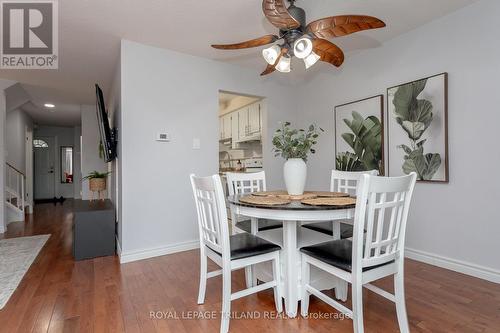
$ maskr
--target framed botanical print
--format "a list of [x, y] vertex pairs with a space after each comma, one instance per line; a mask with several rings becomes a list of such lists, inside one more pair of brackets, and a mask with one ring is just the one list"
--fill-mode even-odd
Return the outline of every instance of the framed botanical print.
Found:
[[334, 115], [335, 131], [335, 169], [345, 171], [360, 171], [377, 170], [380, 175], [385, 175], [384, 156], [384, 130], [383, 107], [383, 95], [375, 96], [352, 102], [341, 105], [335, 107]]
[[416, 172], [418, 181], [427, 182], [440, 182], [445, 183], [449, 182], [448, 161], [448, 73], [444, 73], [392, 87], [387, 89], [388, 104], [387, 109], [388, 153], [388, 170], [389, 176], [398, 176]]

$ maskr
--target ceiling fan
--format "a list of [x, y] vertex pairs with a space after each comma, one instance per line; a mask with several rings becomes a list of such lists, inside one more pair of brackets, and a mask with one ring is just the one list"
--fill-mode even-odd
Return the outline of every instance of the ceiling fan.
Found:
[[263, 50], [262, 54], [269, 66], [260, 75], [267, 75], [277, 70], [281, 72], [291, 72], [291, 58], [294, 56], [304, 61], [306, 69], [312, 66], [319, 60], [332, 64], [338, 67], [344, 62], [344, 52], [337, 46], [326, 39], [343, 36], [365, 30], [386, 27], [385, 23], [379, 19], [374, 17], [361, 15], [344, 15], [327, 17], [306, 24], [306, 15], [304, 9], [294, 6], [295, 0], [288, 0], [290, 7], [286, 7], [285, 0], [263, 0], [262, 6], [264, 14], [271, 24], [280, 29], [278, 35], [269, 35], [239, 43], [222, 45], [218, 44], [210, 46], [217, 49], [229, 50], [242, 49], [262, 46], [274, 43], [280, 40], [284, 41]]

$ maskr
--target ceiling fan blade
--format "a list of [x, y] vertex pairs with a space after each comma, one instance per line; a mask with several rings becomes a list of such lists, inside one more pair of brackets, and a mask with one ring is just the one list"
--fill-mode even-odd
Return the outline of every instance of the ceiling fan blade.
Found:
[[324, 39], [313, 39], [313, 51], [319, 56], [321, 61], [327, 62], [339, 68], [344, 61], [344, 54], [342, 50], [336, 45]]
[[239, 43], [231, 44], [217, 44], [211, 45], [213, 48], [227, 50], [243, 49], [248, 48], [256, 47], [266, 45], [274, 42], [279, 39], [279, 37], [275, 35], [268, 35], [257, 38]]
[[275, 71], [276, 69], [274, 65], [270, 65], [268, 64], [266, 68], [260, 75], [261, 76], [267, 75]]
[[264, 14], [271, 24], [280, 29], [292, 29], [300, 27], [300, 23], [294, 18], [289, 13], [285, 4], [285, 0], [263, 0], [262, 6]]
[[260, 75], [262, 76], [267, 75], [275, 71], [277, 65], [283, 56], [285, 54], [289, 51], [288, 50], [287, 48], [282, 48], [280, 54], [273, 65], [268, 64], [266, 68]]
[[359, 15], [342, 15], [340, 16], [334, 16], [321, 19], [312, 22], [307, 25], [306, 31], [312, 33], [319, 38], [330, 38], [343, 36], [365, 30], [381, 28], [387, 26], [384, 22], [377, 18], [369, 16]]

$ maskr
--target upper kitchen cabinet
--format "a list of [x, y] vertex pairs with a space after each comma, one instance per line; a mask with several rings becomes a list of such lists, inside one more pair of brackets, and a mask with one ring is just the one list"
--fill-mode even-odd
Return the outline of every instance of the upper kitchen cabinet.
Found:
[[261, 103], [259, 102], [250, 105], [241, 109], [237, 112], [239, 129], [238, 130], [238, 141], [242, 142], [247, 141], [255, 140], [259, 140], [261, 135]]
[[219, 118], [220, 123], [219, 128], [219, 139], [221, 140], [225, 140], [230, 139], [233, 137], [232, 122], [231, 117], [232, 119], [232, 114], [230, 113], [225, 115], [224, 115]]
[[250, 105], [248, 112], [248, 116], [249, 122], [248, 120], [249, 132], [251, 134], [260, 133], [261, 131], [261, 105], [260, 103], [257, 103]]

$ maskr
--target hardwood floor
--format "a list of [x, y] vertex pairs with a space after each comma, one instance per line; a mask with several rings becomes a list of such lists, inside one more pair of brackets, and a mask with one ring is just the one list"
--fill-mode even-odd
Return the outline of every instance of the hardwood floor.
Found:
[[[67, 201], [64, 205], [42, 204], [36, 207], [34, 216], [25, 223], [12, 223], [3, 237], [8, 238], [42, 234], [52, 235], [5, 308], [0, 311], [0, 332], [187, 332], [219, 332], [219, 319], [189, 318], [202, 315], [206, 316], [221, 310], [221, 277], [210, 280], [207, 287], [206, 303], [202, 306], [196, 305], [198, 282], [198, 251], [191, 251], [120, 265], [116, 256], [75, 262], [71, 255], [72, 201]], [[408, 313], [412, 332], [500, 332], [500, 285], [413, 261], [406, 260], [406, 285]], [[275, 317], [273, 295], [270, 290], [232, 302], [232, 310], [238, 319], [232, 319], [229, 332], [352, 332], [352, 322], [348, 319], [332, 319], [336, 312], [321, 301], [311, 297], [310, 312], [314, 318], [269, 319], [270, 315]], [[366, 289], [364, 293], [365, 332], [398, 332], [395, 305]], [[243, 288], [244, 278], [242, 271], [233, 273], [233, 290]], [[386, 278], [377, 285], [392, 291], [392, 280]], [[244, 318], [252, 315], [259, 319]]]

